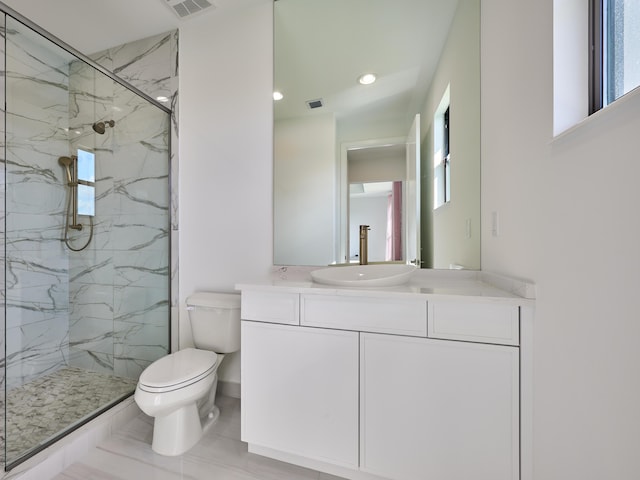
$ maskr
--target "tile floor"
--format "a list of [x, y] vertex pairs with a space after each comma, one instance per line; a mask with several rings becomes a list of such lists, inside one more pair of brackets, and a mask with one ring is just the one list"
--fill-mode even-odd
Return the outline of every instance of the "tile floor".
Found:
[[[0, 443], [4, 446], [6, 440], [6, 453], [8, 462], [14, 461], [32, 449], [47, 441], [60, 432], [101, 408], [133, 392], [137, 382], [131, 379], [93, 372], [71, 367], [67, 367], [32, 381], [22, 386], [7, 391], [6, 432], [4, 422], [0, 426]], [[4, 407], [2, 398], [0, 408]]]
[[153, 426], [151, 418], [141, 414], [126, 426], [54, 478], [54, 480], [235, 480], [340, 480], [333, 476], [248, 453], [246, 444], [240, 441], [240, 400], [222, 396], [217, 399], [221, 414], [217, 424], [207, 431], [202, 440], [185, 454], [177, 457], [166, 457], [155, 454], [150, 448]]

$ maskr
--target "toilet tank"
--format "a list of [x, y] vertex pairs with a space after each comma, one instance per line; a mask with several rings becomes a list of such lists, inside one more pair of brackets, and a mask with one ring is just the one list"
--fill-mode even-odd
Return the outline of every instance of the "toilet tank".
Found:
[[231, 353], [240, 349], [240, 294], [217, 293], [211, 292], [196, 292], [187, 298], [186, 301], [194, 342], [196, 348], [213, 351], [217, 353]]

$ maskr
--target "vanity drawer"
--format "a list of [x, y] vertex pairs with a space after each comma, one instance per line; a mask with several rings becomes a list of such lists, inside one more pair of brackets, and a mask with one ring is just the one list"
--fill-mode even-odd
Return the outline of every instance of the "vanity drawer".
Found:
[[241, 319], [248, 320], [293, 325], [299, 325], [299, 294], [291, 293], [268, 293], [257, 291], [248, 291], [244, 290], [241, 295]]
[[486, 303], [475, 303], [443, 302], [435, 301], [429, 303], [428, 337], [433, 338], [458, 340], [507, 345], [519, 345], [519, 307], [515, 306]]
[[351, 297], [330, 295], [301, 295], [301, 325], [336, 329], [426, 337], [427, 327], [427, 300], [414, 300], [372, 297]]

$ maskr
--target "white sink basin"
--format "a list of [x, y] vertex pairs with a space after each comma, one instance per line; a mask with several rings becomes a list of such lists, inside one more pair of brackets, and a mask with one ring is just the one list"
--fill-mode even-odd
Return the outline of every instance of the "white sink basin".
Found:
[[330, 267], [312, 271], [311, 276], [314, 282], [327, 285], [364, 287], [385, 286], [397, 286], [406, 283], [416, 268], [414, 265], [400, 264], [382, 264], [380, 265], [357, 265], [341, 267]]

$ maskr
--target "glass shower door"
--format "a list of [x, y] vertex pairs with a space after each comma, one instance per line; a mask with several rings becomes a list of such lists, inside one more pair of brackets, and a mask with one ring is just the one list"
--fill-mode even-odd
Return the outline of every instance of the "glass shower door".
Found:
[[151, 362], [169, 352], [169, 199], [169, 114], [110, 77], [14, 19], [6, 15], [5, 60], [6, 103], [4, 204], [5, 320], [5, 459], [9, 468], [133, 392], [140, 372]]

